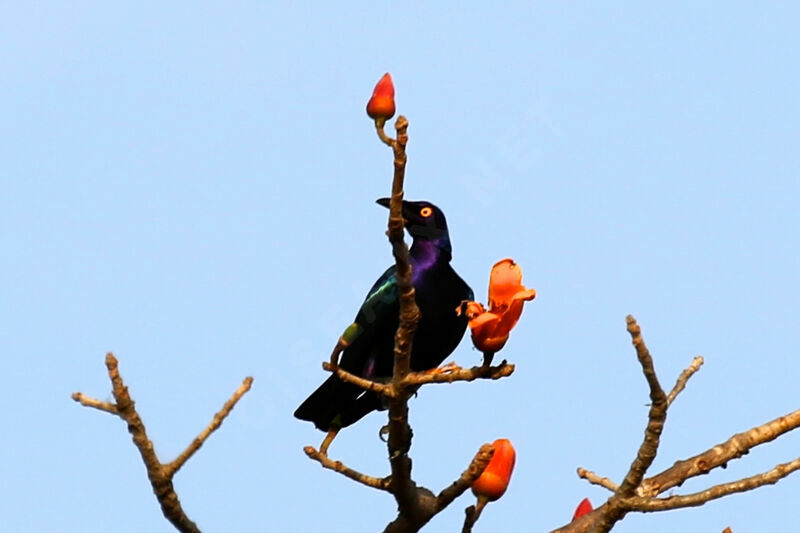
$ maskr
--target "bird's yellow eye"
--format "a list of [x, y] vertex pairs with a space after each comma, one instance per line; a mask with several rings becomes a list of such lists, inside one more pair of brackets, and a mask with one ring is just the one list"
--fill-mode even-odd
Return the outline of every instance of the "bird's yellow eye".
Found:
[[425, 218], [429, 217], [432, 213], [433, 212], [431, 207], [423, 207], [420, 211], [420, 215]]

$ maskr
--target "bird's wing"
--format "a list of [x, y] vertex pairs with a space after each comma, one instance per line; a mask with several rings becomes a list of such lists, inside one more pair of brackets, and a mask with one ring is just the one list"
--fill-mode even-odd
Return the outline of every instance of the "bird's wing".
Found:
[[397, 282], [395, 272], [396, 268], [392, 266], [378, 279], [370, 290], [356, 317], [356, 322], [366, 327], [370, 324], [382, 321], [385, 316], [391, 312], [397, 313], [398, 299]]
[[382, 352], [383, 342], [379, 340], [386, 338], [390, 343], [398, 318], [398, 312], [399, 300], [395, 272], [395, 268], [391, 267], [376, 281], [359, 310], [354, 321], [343, 333], [342, 339], [347, 346], [341, 361], [342, 368], [366, 377], [372, 374], [375, 362], [373, 359], [377, 354]]

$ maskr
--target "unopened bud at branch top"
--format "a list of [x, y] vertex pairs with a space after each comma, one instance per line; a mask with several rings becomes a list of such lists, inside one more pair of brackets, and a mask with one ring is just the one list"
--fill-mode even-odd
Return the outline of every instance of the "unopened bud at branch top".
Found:
[[472, 491], [479, 499], [482, 498], [488, 501], [494, 501], [500, 498], [505, 492], [508, 486], [515, 463], [515, 451], [511, 443], [508, 439], [499, 439], [493, 442], [494, 453], [488, 465], [479, 477], [472, 485]]
[[390, 119], [395, 113], [394, 88], [390, 74], [386, 72], [376, 85], [372, 95], [367, 104], [366, 109], [368, 115], [375, 120], [381, 119], [386, 120]]

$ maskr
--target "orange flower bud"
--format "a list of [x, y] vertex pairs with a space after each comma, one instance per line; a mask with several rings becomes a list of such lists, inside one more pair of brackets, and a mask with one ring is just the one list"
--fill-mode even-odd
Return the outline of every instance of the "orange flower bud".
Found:
[[489, 463], [481, 475], [472, 483], [472, 492], [480, 499], [482, 498], [488, 501], [494, 501], [500, 498], [505, 492], [508, 486], [515, 463], [515, 451], [511, 443], [508, 439], [499, 439], [493, 442], [494, 454]]
[[386, 72], [376, 85], [371, 98], [368, 102], [366, 108], [367, 114], [372, 118], [376, 120], [381, 119], [386, 120], [391, 118], [395, 112], [394, 88], [390, 74]]
[[572, 521], [574, 521], [580, 517], [593, 511], [593, 508], [588, 498], [584, 498], [579, 504], [575, 511], [573, 516]]

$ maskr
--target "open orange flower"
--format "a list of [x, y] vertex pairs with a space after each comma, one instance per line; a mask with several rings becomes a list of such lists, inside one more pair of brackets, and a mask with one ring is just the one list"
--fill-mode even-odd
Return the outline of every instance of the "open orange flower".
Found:
[[524, 302], [535, 298], [537, 292], [533, 289], [526, 289], [522, 284], [522, 273], [520, 268], [512, 259], [508, 258], [498, 262], [493, 266], [490, 277], [489, 290], [489, 308], [488, 312], [479, 302], [468, 302], [458, 311], [464, 311], [469, 320], [473, 343], [477, 348], [485, 353], [493, 353], [502, 349], [509, 337], [510, 331], [516, 324], [521, 316]]
[[395, 114], [394, 87], [390, 74], [386, 73], [377, 83], [373, 92], [372, 96], [368, 102], [366, 108], [367, 114], [376, 121], [380, 120], [382, 123], [391, 118]]

